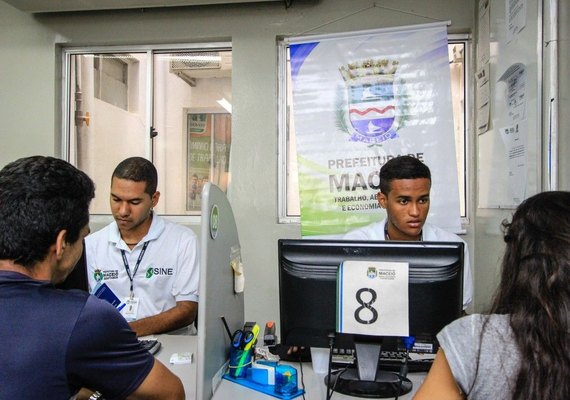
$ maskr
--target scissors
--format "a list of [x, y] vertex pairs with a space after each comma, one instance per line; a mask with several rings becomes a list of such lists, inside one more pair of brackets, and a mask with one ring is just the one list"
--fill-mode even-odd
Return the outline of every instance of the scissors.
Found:
[[247, 365], [251, 364], [252, 351], [252, 347], [255, 343], [260, 329], [256, 323], [250, 330], [243, 330], [239, 329], [235, 331], [232, 337], [232, 348], [237, 350], [241, 350], [242, 352], [236, 365], [235, 376], [241, 376], [243, 368]]
[[251, 331], [244, 331], [239, 329], [234, 332], [232, 339], [232, 347], [236, 349], [244, 350], [248, 350], [253, 344], [256, 335]]

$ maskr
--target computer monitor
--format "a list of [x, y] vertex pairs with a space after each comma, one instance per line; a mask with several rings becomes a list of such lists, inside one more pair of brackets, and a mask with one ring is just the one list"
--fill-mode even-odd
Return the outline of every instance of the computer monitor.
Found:
[[[415, 337], [415, 348], [424, 352], [435, 353], [438, 347], [435, 335], [446, 325], [462, 315], [463, 271], [463, 242], [424, 242], [315, 240], [309, 239], [291, 240], [282, 238], [278, 243], [279, 266], [280, 330], [282, 344], [292, 346], [319, 347], [329, 347], [330, 336], [334, 336], [335, 348], [356, 348], [358, 361], [358, 344], [362, 342], [377, 344], [384, 350], [405, 350], [404, 338], [390, 337], [368, 337], [336, 333], [336, 306], [337, 272], [339, 265], [346, 260], [405, 262], [409, 264], [408, 290], [409, 304], [409, 335]], [[384, 385], [382, 373], [378, 373], [379, 385], [358, 383], [360, 372], [344, 373], [343, 377], [351, 381], [344, 385], [338, 381], [336, 389], [344, 393], [366, 397], [395, 397], [393, 385]], [[411, 390], [411, 381], [397, 389], [403, 392]]]
[[240, 246], [236, 224], [231, 206], [222, 190], [212, 183], [207, 183], [202, 191], [200, 251], [201, 256], [198, 318], [197, 384], [196, 400], [206, 400], [211, 398], [216, 387], [219, 382], [229, 355], [230, 339], [221, 317], [224, 317], [231, 332], [244, 327], [244, 298], [243, 293], [234, 293], [234, 276], [231, 263], [241, 258], [240, 251]]

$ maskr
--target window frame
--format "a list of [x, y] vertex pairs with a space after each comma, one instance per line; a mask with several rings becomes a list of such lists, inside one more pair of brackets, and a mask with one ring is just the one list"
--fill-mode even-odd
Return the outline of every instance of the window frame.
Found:
[[[72, 109], [71, 80], [71, 56], [86, 54], [144, 53], [150, 61], [146, 74], [145, 81], [147, 97], [146, 108], [145, 129], [148, 133], [153, 125], [154, 113], [154, 72], [153, 55], [187, 51], [193, 52], [206, 51], [233, 51], [232, 41], [213, 41], [213, 42], [131, 45], [127, 44], [104, 46], [66, 46], [61, 48], [61, 106], [61, 134], [60, 149], [62, 158], [73, 165], [77, 165], [77, 153], [71, 148], [72, 142], [73, 126], [70, 122]], [[198, 215], [169, 214], [163, 216], [178, 223], [200, 224], [201, 216], [199, 212]], [[153, 140], [149, 134], [144, 142], [145, 157], [154, 161]], [[91, 221], [96, 224], [112, 221], [110, 209], [108, 213], [91, 214]]]

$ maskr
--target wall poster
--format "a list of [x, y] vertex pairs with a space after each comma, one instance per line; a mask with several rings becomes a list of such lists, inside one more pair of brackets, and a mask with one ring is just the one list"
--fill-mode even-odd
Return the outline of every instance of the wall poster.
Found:
[[190, 110], [185, 110], [188, 163], [187, 190], [186, 210], [198, 215], [201, 209], [201, 194], [203, 185], [209, 181], [220, 187], [226, 193], [229, 177], [229, 163], [231, 143], [231, 114], [224, 112], [212, 112], [201, 110]]

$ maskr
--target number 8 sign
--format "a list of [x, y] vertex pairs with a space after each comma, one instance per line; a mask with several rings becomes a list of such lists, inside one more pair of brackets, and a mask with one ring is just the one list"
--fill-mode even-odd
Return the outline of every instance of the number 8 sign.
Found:
[[401, 262], [378, 262], [347, 260], [340, 265], [337, 276], [337, 332], [344, 333], [384, 336], [408, 336], [409, 332], [408, 309], [408, 280], [409, 264]]

